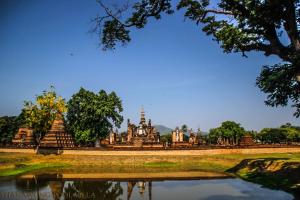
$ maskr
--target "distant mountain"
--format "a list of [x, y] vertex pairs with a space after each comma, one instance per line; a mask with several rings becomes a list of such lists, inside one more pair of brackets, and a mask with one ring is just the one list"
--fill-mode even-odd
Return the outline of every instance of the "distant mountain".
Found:
[[154, 125], [154, 126], [159, 133], [160, 131], [160, 135], [164, 135], [172, 132], [172, 129], [167, 127], [163, 125]]

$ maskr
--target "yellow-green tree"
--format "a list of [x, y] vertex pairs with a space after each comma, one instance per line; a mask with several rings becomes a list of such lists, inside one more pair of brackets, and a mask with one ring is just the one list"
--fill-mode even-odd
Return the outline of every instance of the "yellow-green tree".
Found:
[[37, 95], [35, 101], [36, 102], [26, 101], [24, 102], [24, 106], [23, 110], [25, 117], [25, 122], [27, 126], [33, 129], [38, 143], [39, 143], [39, 141], [51, 127], [52, 124], [57, 114], [63, 115], [67, 110], [66, 104], [64, 99], [60, 96], [57, 95], [55, 91], [53, 85], [52, 87], [51, 85], [50, 90], [43, 91], [42, 95]]

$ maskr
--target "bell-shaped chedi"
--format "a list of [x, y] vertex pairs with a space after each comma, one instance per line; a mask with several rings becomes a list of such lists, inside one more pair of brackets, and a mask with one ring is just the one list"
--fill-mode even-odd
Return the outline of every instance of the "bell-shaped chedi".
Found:
[[55, 120], [54, 120], [51, 128], [42, 139], [40, 143], [40, 147], [50, 147], [59, 148], [70, 147], [74, 147], [74, 139], [73, 139], [71, 134], [67, 133], [65, 130], [63, 118], [61, 114], [57, 114]]

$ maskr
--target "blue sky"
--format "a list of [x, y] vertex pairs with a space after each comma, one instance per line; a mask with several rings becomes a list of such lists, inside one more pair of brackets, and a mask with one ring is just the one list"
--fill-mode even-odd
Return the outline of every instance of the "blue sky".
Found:
[[200, 27], [189, 21], [185, 21], [181, 12], [165, 17], [159, 21], [151, 21], [144, 30], [132, 30], [132, 42], [125, 47], [118, 48], [114, 51], [103, 51], [99, 48], [97, 35], [88, 33], [92, 25], [89, 20], [101, 11], [95, 0], [76, 0], [72, 1], [60, 0], [0, 0], [0, 93], [0, 115], [18, 115], [25, 100], [33, 100], [35, 95], [40, 93], [51, 85], [55, 86], [57, 92], [67, 100], [82, 87], [95, 92], [103, 89], [109, 92], [114, 91], [122, 98], [124, 110], [123, 114], [124, 118], [122, 129], [126, 128], [126, 119], [129, 118], [134, 122], [138, 123], [140, 109], [143, 104], [146, 114], [146, 119], [151, 118], [154, 124], [162, 124], [172, 128], [185, 124], [195, 129], [200, 128], [205, 131], [220, 125], [221, 121], [232, 120], [240, 123], [247, 129], [259, 130], [264, 127], [276, 127], [287, 122], [296, 124], [300, 121], [292, 116], [294, 110], [290, 107], [280, 108], [268, 107], [264, 105], [265, 96], [255, 85], [255, 79], [259, 73], [262, 65], [276, 63], [280, 61], [275, 57], [265, 57], [260, 53], [250, 53], [246, 59], [237, 54], [224, 54], [218, 44], [201, 32]]

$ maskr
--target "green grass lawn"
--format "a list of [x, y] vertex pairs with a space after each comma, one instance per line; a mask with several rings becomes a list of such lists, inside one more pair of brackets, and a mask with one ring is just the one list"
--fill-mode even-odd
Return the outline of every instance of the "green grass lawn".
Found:
[[60, 168], [69, 166], [67, 164], [57, 163], [40, 163], [38, 164], [16, 164], [14, 168], [10, 168], [4, 169], [0, 171], [0, 176], [11, 176], [21, 174], [32, 171], [41, 169], [54, 168]]

